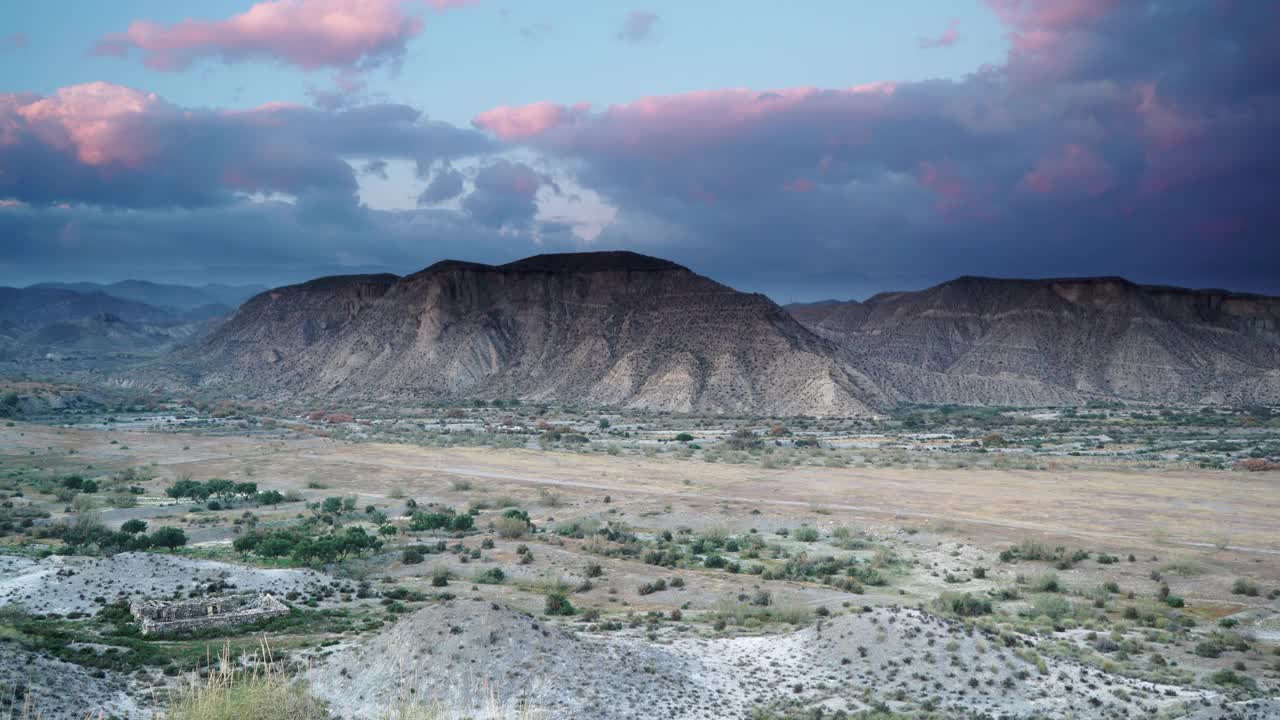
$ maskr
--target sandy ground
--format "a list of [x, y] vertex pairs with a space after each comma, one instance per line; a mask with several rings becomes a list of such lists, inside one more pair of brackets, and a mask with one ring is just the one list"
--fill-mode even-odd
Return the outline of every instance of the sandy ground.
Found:
[[386, 498], [398, 489], [410, 494], [458, 479], [505, 489], [552, 487], [570, 496], [611, 496], [638, 506], [677, 501], [695, 511], [713, 508], [771, 509], [795, 517], [825, 511], [853, 521], [885, 521], [974, 528], [977, 532], [1074, 538], [1129, 547], [1155, 547], [1170, 543], [1210, 549], [1219, 544], [1238, 554], [1280, 558], [1280, 473], [1198, 472], [1143, 472], [782, 468], [778, 469], [626, 456], [464, 448], [436, 449], [404, 445], [348, 444], [320, 438], [262, 441], [255, 438], [83, 430], [23, 425], [0, 428], [0, 446], [6, 454], [62, 455], [74, 448], [76, 462], [100, 462], [123, 466], [153, 464], [160, 474], [260, 480], [268, 485], [300, 488], [319, 480], [332, 492]]

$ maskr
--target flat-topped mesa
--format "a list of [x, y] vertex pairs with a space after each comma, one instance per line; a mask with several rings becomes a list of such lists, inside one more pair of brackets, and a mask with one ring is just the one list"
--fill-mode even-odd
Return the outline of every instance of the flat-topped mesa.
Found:
[[966, 276], [920, 291], [880, 293], [863, 302], [798, 305], [787, 308], [805, 327], [841, 346], [849, 361], [875, 379], [888, 395], [907, 402], [1015, 405], [1065, 405], [1100, 399], [1121, 399], [1160, 403], [1230, 404], [1280, 402], [1280, 298], [1227, 292], [1141, 285], [1118, 277], [1030, 279], [1003, 279]]
[[834, 358], [833, 347], [803, 328], [765, 296], [739, 292], [671, 262], [630, 252], [545, 254], [498, 266], [445, 260], [406, 277], [376, 276], [330, 278], [263, 293], [249, 303], [182, 361], [202, 383], [234, 385], [250, 394], [275, 393], [361, 397], [370, 399], [492, 397], [689, 412], [759, 412], [790, 415], [864, 415], [871, 412], [873, 388]]

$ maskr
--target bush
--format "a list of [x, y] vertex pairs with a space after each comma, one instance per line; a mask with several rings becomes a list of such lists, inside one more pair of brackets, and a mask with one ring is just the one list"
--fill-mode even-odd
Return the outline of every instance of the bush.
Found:
[[1038, 576], [1031, 581], [1031, 590], [1038, 592], [1062, 592], [1062, 587], [1057, 575], [1053, 573], [1048, 573]]
[[1064, 598], [1057, 596], [1040, 596], [1035, 599], [1032, 606], [1033, 617], [1044, 616], [1055, 622], [1072, 613], [1073, 608], [1070, 602]]
[[424, 555], [419, 549], [410, 547], [412, 548], [406, 548], [402, 553], [401, 562], [406, 565], [421, 564], [424, 559]]
[[935, 599], [934, 607], [940, 611], [947, 612], [964, 617], [972, 617], [990, 614], [992, 610], [992, 604], [989, 600], [975, 596], [969, 593], [944, 592]]
[[505, 580], [505, 574], [500, 568], [494, 567], [479, 573], [473, 578], [475, 583], [488, 584], [502, 584]]
[[1209, 658], [1216, 658], [1220, 657], [1223, 651], [1222, 645], [1213, 640], [1206, 640], [1197, 644], [1194, 649], [1194, 654], [1200, 657]]
[[448, 569], [443, 567], [437, 567], [433, 569], [431, 577], [431, 583], [433, 587], [446, 587], [449, 583], [450, 573]]
[[1260, 590], [1257, 584], [1245, 578], [1237, 578], [1233, 584], [1231, 590], [1232, 594], [1245, 595], [1251, 597], [1255, 597], [1260, 594]]
[[685, 432], [681, 432], [675, 436], [675, 440], [679, 442], [690, 442], [694, 440], [694, 436], [689, 433]]
[[552, 616], [571, 616], [575, 614], [576, 610], [570, 602], [566, 593], [557, 591], [546, 594], [545, 603], [545, 614]]
[[517, 539], [523, 536], [528, 530], [529, 525], [526, 519], [510, 516], [504, 516], [494, 521], [494, 528], [496, 533], [501, 537], [508, 539]]
[[665, 579], [658, 579], [658, 580], [641, 585], [637, 593], [641, 595], [646, 595], [666, 590], [667, 588], [667, 584]]
[[1240, 687], [1252, 691], [1257, 691], [1257, 682], [1248, 676], [1239, 674], [1230, 669], [1224, 669], [1213, 673], [1208, 677], [1209, 681], [1219, 685]]
[[795, 540], [808, 543], [817, 541], [819, 538], [819, 532], [814, 528], [806, 526], [802, 526], [794, 531], [793, 536]]

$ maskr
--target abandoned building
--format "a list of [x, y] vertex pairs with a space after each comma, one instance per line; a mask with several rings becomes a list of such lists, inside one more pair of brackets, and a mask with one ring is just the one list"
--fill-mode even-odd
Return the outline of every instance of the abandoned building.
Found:
[[203, 598], [168, 603], [152, 600], [134, 600], [130, 606], [131, 613], [140, 623], [143, 634], [176, 632], [248, 623], [288, 614], [290, 610], [288, 606], [270, 594], [246, 595], [212, 598]]

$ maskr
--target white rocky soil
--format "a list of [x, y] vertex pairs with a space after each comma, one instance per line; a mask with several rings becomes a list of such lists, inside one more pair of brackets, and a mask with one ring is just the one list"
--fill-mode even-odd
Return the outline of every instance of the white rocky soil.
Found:
[[40, 560], [14, 556], [0, 556], [0, 605], [19, 604], [34, 613], [92, 613], [109, 603], [122, 599], [167, 597], [213, 586], [226, 591], [269, 592], [282, 596], [292, 591], [309, 594], [335, 582], [331, 577], [309, 570], [281, 569], [261, 569], [233, 564], [161, 554], [123, 553], [109, 558], [51, 556]]
[[789, 700], [836, 709], [860, 710], [879, 700], [898, 707], [900, 698], [918, 703], [932, 697], [939, 710], [951, 709], [999, 717], [1045, 717], [1104, 718], [1118, 715], [1142, 716], [1161, 710], [1202, 709], [1212, 714], [1222, 701], [1216, 693], [1161, 685], [1111, 675], [1087, 666], [1047, 658], [1045, 675], [998, 640], [967, 629], [965, 625], [917, 610], [885, 608], [831, 618], [815, 626], [784, 634], [706, 639], [686, 637], [665, 643], [634, 636], [576, 633], [480, 599], [459, 599], [419, 610], [383, 632], [333, 649], [309, 673], [314, 690], [346, 718], [375, 717], [401, 701], [433, 701], [456, 707], [481, 709], [494, 697], [511, 706], [523, 704], [543, 711], [548, 718], [628, 719], [633, 718], [713, 719], [750, 717], [755, 706]]

